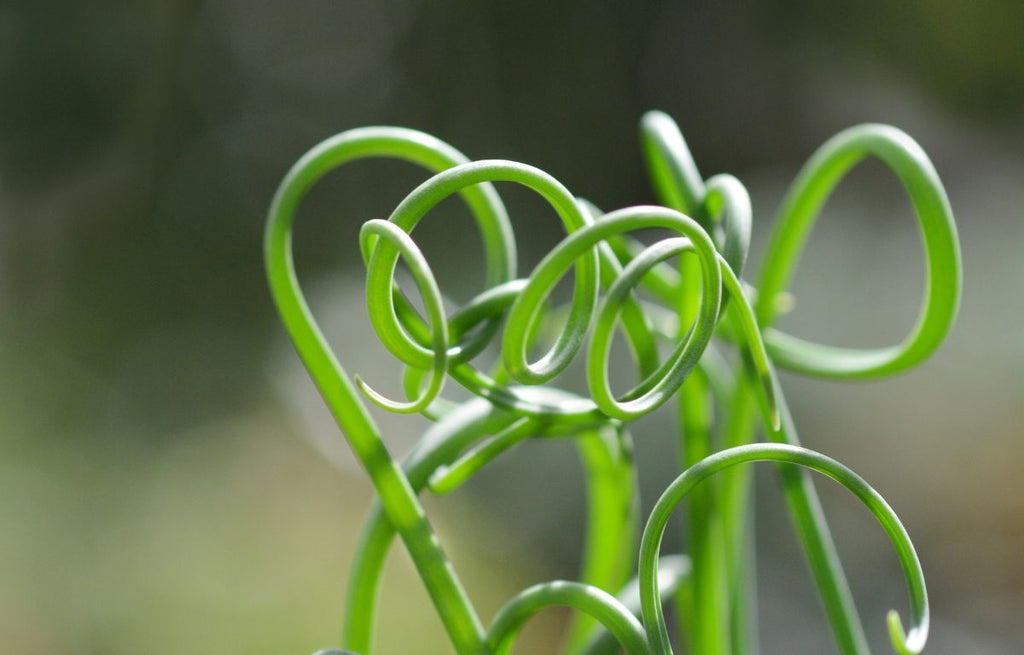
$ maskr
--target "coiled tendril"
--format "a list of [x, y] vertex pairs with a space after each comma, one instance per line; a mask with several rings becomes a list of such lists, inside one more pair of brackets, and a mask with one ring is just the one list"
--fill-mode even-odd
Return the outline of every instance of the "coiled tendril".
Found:
[[[641, 122], [641, 137], [656, 192], [664, 206], [641, 205], [604, 213], [537, 168], [508, 160], [471, 161], [449, 145], [412, 129], [376, 127], [347, 131], [316, 146], [292, 167], [274, 197], [266, 230], [265, 251], [271, 293], [296, 348], [379, 494], [366, 523], [350, 578], [343, 647], [366, 655], [371, 651], [377, 588], [393, 536], [402, 538], [459, 655], [507, 654], [522, 624], [548, 605], [567, 605], [581, 612], [569, 633], [565, 652], [597, 655], [621, 648], [631, 655], [666, 655], [672, 652], [661, 601], [672, 592], [681, 600], [691, 642], [711, 653], [750, 651], [742, 550], [747, 546], [748, 476], [729, 469], [742, 462], [776, 461], [791, 514], [842, 653], [867, 652], [863, 632], [811, 480], [803, 469], [817, 470], [847, 487], [872, 511], [892, 541], [907, 578], [913, 628], [906, 634], [894, 611], [888, 618], [893, 645], [899, 653], [919, 653], [928, 637], [928, 604], [921, 567], [905, 530], [888, 504], [864, 480], [838, 462], [800, 446], [774, 367], [825, 377], [876, 377], [906, 370], [932, 353], [950, 329], [959, 301], [961, 271], [956, 232], [948, 202], [935, 171], [919, 146], [896, 128], [868, 124], [839, 133], [811, 157], [784, 200], [756, 288], [742, 279], [753, 227], [749, 194], [730, 174], [702, 179], [678, 129], [667, 115], [652, 111]], [[927, 288], [917, 325], [898, 346], [867, 351], [812, 344], [769, 327], [787, 301], [785, 290], [817, 213], [846, 172], [867, 155], [877, 157], [894, 171], [912, 199], [925, 246]], [[580, 581], [542, 583], [520, 593], [484, 628], [425, 515], [418, 493], [447, 493], [526, 438], [573, 438], [582, 456], [590, 509]], [[351, 381], [325, 340], [303, 297], [292, 262], [291, 231], [299, 201], [318, 180], [339, 165], [366, 157], [391, 157], [418, 164], [432, 173], [384, 219], [367, 220], [359, 233], [370, 322], [386, 349], [405, 365], [406, 402], [385, 398], [358, 377]], [[430, 264], [415, 243], [413, 230], [439, 201], [459, 193], [478, 225], [487, 260], [483, 291], [448, 316]], [[624, 424], [652, 412], [678, 393], [688, 466], [657, 501], [636, 551], [640, 530], [632, 445]], [[517, 277], [514, 232], [494, 183], [517, 183], [539, 194], [557, 214], [567, 234], [526, 277]], [[695, 523], [693, 559], [659, 555], [661, 539], [673, 510], [701, 480], [724, 470], [721, 484], [693, 496], [691, 510], [702, 516], [719, 503], [722, 525]], [[359, 392], [385, 410], [422, 414], [436, 423], [401, 464], [390, 454]], [[625, 393], [613, 393], [609, 359], [617, 330], [632, 353], [637, 383]], [[558, 389], [552, 384], [583, 351], [589, 397]], [[394, 279], [400, 258], [417, 286], [427, 318], [421, 316]], [[569, 307], [550, 307], [551, 291], [571, 270], [575, 279]], [[478, 398], [459, 404], [441, 397], [448, 376]], [[715, 344], [715, 334], [741, 346], [735, 372]], [[724, 450], [712, 451], [712, 403], [723, 418]], [[473, 362], [492, 343], [500, 349], [499, 363], [487, 372]], [[726, 552], [725, 578], [710, 560], [715, 542]], [[755, 444], [758, 413], [770, 443]], [[636, 233], [655, 230], [662, 236], [648, 245]], [[531, 350], [540, 347], [544, 354], [530, 362]]]

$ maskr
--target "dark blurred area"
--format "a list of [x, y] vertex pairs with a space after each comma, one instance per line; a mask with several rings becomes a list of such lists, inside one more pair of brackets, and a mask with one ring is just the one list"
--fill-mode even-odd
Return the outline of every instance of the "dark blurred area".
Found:
[[[660, 108], [678, 120], [704, 176], [729, 171], [748, 184], [755, 209], [755, 262], [787, 183], [818, 144], [845, 126], [872, 121], [896, 124], [920, 142], [944, 179], [958, 221], [965, 262], [964, 302], [954, 334], [928, 364], [897, 379], [849, 385], [788, 376], [784, 382], [805, 442], [851, 465], [880, 490], [904, 519], [922, 557], [933, 601], [932, 653], [1012, 653], [1024, 644], [1024, 497], [1018, 471], [1024, 415], [1024, 263], [1024, 3], [997, 0], [834, 3], [794, 0], [759, 4], [337, 1], [10, 2], [0, 6], [0, 477], [0, 651], [34, 654], [308, 652], [337, 642], [346, 567], [370, 494], [289, 348], [265, 287], [261, 241], [265, 211], [284, 172], [307, 149], [330, 134], [361, 125], [395, 124], [431, 132], [475, 158], [506, 158], [537, 165], [605, 209], [653, 201], [636, 138], [642, 112]], [[922, 255], [909, 204], [890, 173], [872, 162], [857, 168], [824, 211], [795, 281], [796, 310], [783, 324], [796, 333], [840, 345], [896, 343], [914, 322], [923, 284]], [[452, 499], [429, 504], [485, 616], [530, 581], [572, 575], [583, 510], [578, 465], [569, 444], [527, 444]], [[354, 346], [373, 339], [364, 322], [357, 229], [368, 218], [383, 217], [426, 175], [403, 164], [368, 161], [332, 174], [308, 196], [295, 232], [297, 265], [348, 369], [384, 382], [395, 370]], [[828, 631], [768, 469], [758, 487], [763, 652], [830, 652]], [[885, 653], [884, 611], [907, 604], [891, 547], [854, 500], [820, 484], [874, 647]], [[448, 652], [409, 563], [398, 554], [386, 582], [382, 652]], [[461, 207], [446, 202], [422, 229], [425, 251], [438, 263], [453, 246], [472, 271], [483, 271], [478, 242]], [[526, 272], [560, 236], [551, 211], [521, 190], [507, 189]], [[635, 428], [647, 507], [672, 476], [665, 423], [653, 416]], [[459, 301], [477, 291], [482, 278], [436, 264], [443, 288]], [[426, 424], [382, 418], [400, 452]], [[560, 626], [556, 615], [525, 633], [540, 645]], [[389, 612], [429, 638], [401, 641]]]

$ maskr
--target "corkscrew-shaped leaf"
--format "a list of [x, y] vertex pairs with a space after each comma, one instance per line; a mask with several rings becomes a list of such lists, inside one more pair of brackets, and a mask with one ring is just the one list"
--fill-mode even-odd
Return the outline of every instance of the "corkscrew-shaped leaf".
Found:
[[[959, 249], [949, 204], [935, 171], [919, 146], [893, 127], [868, 125], [845, 131], [822, 146], [794, 181], [767, 249], [758, 288], [742, 279], [750, 245], [753, 211], [741, 181], [725, 173], [703, 180], [678, 128], [666, 114], [651, 111], [642, 121], [640, 139], [661, 206], [644, 205], [603, 212], [538, 168], [505, 160], [470, 161], [449, 145], [414, 130], [381, 127], [354, 129], [327, 140], [302, 157], [285, 177], [271, 206], [265, 239], [268, 277], [275, 302], [296, 349], [378, 492], [355, 558], [346, 611], [344, 646], [369, 655], [380, 577], [392, 540], [400, 535], [459, 655], [508, 654], [520, 629], [536, 612], [555, 604], [579, 610], [566, 647], [574, 655], [600, 655], [620, 647], [632, 655], [671, 654], [662, 601], [675, 590], [683, 626], [707, 655], [747, 653], [744, 549], [749, 547], [748, 512], [749, 476], [732, 467], [750, 461], [776, 461], [791, 514], [840, 647], [847, 654], [867, 652], [863, 631], [807, 468], [825, 474], [851, 490], [874, 513], [896, 548], [910, 591], [912, 627], [907, 633], [895, 611], [887, 617], [894, 648], [903, 655], [920, 653], [928, 634], [928, 603], [919, 562], [903, 526], [881, 496], [853, 472], [826, 456], [801, 448], [775, 367], [826, 377], [869, 378], [904, 371], [930, 354], [944, 338], [957, 311], [961, 279]], [[913, 202], [925, 248], [927, 287], [918, 322], [901, 345], [858, 351], [807, 342], [770, 327], [791, 299], [785, 291], [814, 220], [841, 177], [866, 156], [878, 157], [897, 174]], [[573, 438], [581, 452], [590, 506], [580, 582], [541, 582], [511, 599], [485, 632], [419, 501], [420, 492], [449, 493], [526, 439]], [[321, 177], [343, 163], [377, 155], [410, 161], [432, 172], [388, 216], [364, 222], [358, 241], [365, 266], [368, 319], [385, 347], [404, 367], [405, 402], [386, 398], [357, 376], [350, 380], [321, 332], [302, 294], [292, 262], [291, 229], [300, 200]], [[479, 229], [487, 261], [483, 290], [449, 315], [431, 266], [415, 241], [414, 229], [439, 202], [461, 194]], [[626, 424], [654, 411], [675, 395], [680, 399], [685, 472], [667, 489], [651, 515], [639, 547], [639, 571], [629, 584], [638, 528], [635, 469]], [[515, 237], [494, 183], [515, 183], [538, 193], [557, 215], [567, 233], [526, 277], [517, 278]], [[436, 423], [400, 465], [391, 455], [357, 390], [386, 411], [422, 414]], [[661, 538], [675, 506], [702, 480], [722, 471], [717, 490], [698, 489], [691, 504], [692, 558], [659, 555]], [[612, 391], [612, 341], [620, 331], [633, 358], [637, 382], [625, 392]], [[589, 396], [556, 388], [559, 377], [582, 352]], [[395, 280], [402, 261], [418, 290], [425, 319]], [[552, 290], [572, 272], [573, 294], [566, 306], [551, 307]], [[458, 404], [441, 396], [448, 377], [477, 397]], [[735, 372], [713, 339], [717, 336], [740, 346]], [[715, 452], [713, 402], [720, 407], [722, 450]], [[486, 371], [475, 360], [492, 346], [500, 360]], [[759, 409], [769, 444], [752, 444]]]
[[666, 489], [652, 511], [641, 542], [639, 573], [640, 592], [643, 618], [652, 652], [656, 655], [671, 655], [672, 651], [662, 609], [657, 566], [662, 537], [669, 518], [680, 501], [698, 484], [718, 472], [741, 463], [759, 461], [771, 461], [798, 465], [826, 475], [850, 490], [874, 515], [893, 544], [904, 572], [911, 602], [912, 628], [907, 634], [897, 613], [891, 610], [887, 618], [894, 649], [904, 655], [921, 653], [927, 638], [929, 627], [929, 607], [923, 574], [919, 560], [905, 528], [887, 502], [855, 472], [829, 457], [803, 448], [782, 444], [748, 444], [713, 454], [688, 469]]

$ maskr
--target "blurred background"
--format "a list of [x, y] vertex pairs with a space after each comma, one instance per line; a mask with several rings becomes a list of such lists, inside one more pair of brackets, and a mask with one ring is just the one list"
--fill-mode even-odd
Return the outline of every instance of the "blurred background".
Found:
[[[783, 381], [805, 443], [847, 463], [881, 491], [904, 520], [921, 555], [932, 597], [932, 653], [1012, 653], [1024, 645], [1024, 494], [1019, 472], [1024, 418], [1024, 262], [1024, 4], [1009, 0], [830, 3], [796, 0], [762, 3], [628, 3], [164, 0], [160, 2], [15, 2], [0, 5], [0, 616], [0, 651], [23, 654], [307, 653], [338, 643], [346, 569], [371, 492], [291, 350], [265, 289], [261, 245], [264, 212], [283, 173], [309, 146], [338, 131], [369, 124], [400, 124], [433, 133], [475, 158], [509, 158], [539, 166], [605, 209], [652, 201], [635, 134], [643, 111], [659, 108], [677, 118], [704, 175], [730, 171], [748, 184], [755, 212], [754, 266], [786, 185], [815, 147], [842, 128], [868, 120], [897, 124], [922, 143], [946, 184], [959, 226], [965, 264], [964, 300], [958, 323], [945, 346], [925, 365], [895, 379], [851, 385], [787, 376]], [[890, 173], [870, 161], [856, 169], [827, 205], [794, 281], [796, 307], [782, 325], [800, 335], [854, 347], [893, 344], [912, 326], [923, 287], [922, 254], [909, 202]], [[583, 501], [577, 456], [569, 443], [527, 444], [486, 470], [466, 489], [427, 506], [485, 619], [520, 587], [576, 571]], [[346, 167], [315, 188], [302, 208], [295, 245], [300, 275], [347, 368], [384, 390], [396, 389], [398, 372], [366, 326], [356, 230], [368, 218], [383, 217], [426, 175], [406, 164], [373, 161]], [[770, 470], [765, 468], [757, 486], [760, 602], [763, 652], [832, 653], [829, 633]], [[874, 648], [887, 652], [883, 613], [907, 603], [895, 557], [870, 515], [848, 494], [823, 481], [819, 486]], [[407, 559], [396, 548], [383, 589], [380, 653], [445, 653], [444, 638]], [[455, 301], [468, 299], [483, 285], [479, 241], [462, 207], [445, 202], [418, 231], [445, 290]], [[528, 271], [559, 238], [557, 220], [539, 199], [506, 185], [501, 188], [519, 236], [521, 270]], [[647, 508], [673, 475], [672, 411], [643, 419], [634, 430]], [[550, 611], [531, 623], [517, 652], [544, 652], [566, 615]], [[425, 426], [422, 420], [380, 416], [390, 447], [401, 454]]]

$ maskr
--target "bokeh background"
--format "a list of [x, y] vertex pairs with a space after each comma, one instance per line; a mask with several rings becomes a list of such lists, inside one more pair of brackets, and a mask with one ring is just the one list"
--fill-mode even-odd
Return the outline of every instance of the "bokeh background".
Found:
[[[652, 201], [637, 146], [637, 120], [647, 108], [665, 109], [679, 121], [704, 175], [730, 171], [748, 184], [755, 208], [754, 265], [782, 194], [803, 160], [832, 133], [855, 123], [878, 120], [902, 127], [923, 144], [947, 186], [964, 246], [965, 280], [962, 314], [947, 343], [927, 364], [897, 379], [855, 384], [784, 378], [804, 442], [853, 466], [884, 494], [906, 522], [921, 555], [933, 599], [932, 653], [1015, 653], [1024, 648], [1024, 489], [1019, 473], [1024, 417], [1024, 262], [1024, 4], [1010, 0], [881, 2], [652, 3], [191, 0], [73, 2], [4, 2], [0, 12], [0, 651], [24, 654], [306, 653], [337, 643], [347, 564], [371, 493], [285, 340], [266, 291], [260, 255], [264, 213], [283, 172], [312, 144], [340, 130], [368, 124], [398, 124], [430, 131], [475, 158], [502, 157], [535, 164], [606, 209]], [[833, 343], [870, 346], [895, 342], [912, 326], [923, 286], [922, 255], [909, 203], [888, 171], [870, 162], [856, 169], [824, 211], [794, 283], [796, 310], [783, 322], [791, 331]], [[428, 506], [484, 617], [527, 583], [573, 575], [582, 524], [579, 466], [570, 444], [526, 444], [452, 497]], [[304, 204], [295, 240], [300, 273], [348, 368], [386, 390], [398, 379], [365, 324], [356, 231], [362, 220], [384, 216], [424, 175], [406, 164], [372, 162], [350, 166], [319, 185]], [[757, 487], [762, 651], [832, 653], [826, 625], [769, 468]], [[907, 606], [895, 558], [870, 516], [849, 496], [822, 482], [822, 495], [874, 646], [885, 653], [884, 611]], [[381, 653], [445, 653], [444, 638], [406, 558], [396, 552], [384, 586]], [[418, 230], [448, 294], [464, 301], [481, 285], [479, 245], [469, 219], [456, 203], [447, 203]], [[522, 190], [502, 188], [519, 234], [522, 270], [528, 270], [560, 236], [551, 211]], [[646, 507], [672, 477], [671, 416], [654, 416], [635, 428]], [[543, 652], [566, 616], [552, 611], [530, 625], [520, 652]], [[380, 417], [395, 452], [409, 448], [423, 422]]]

